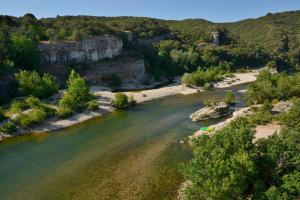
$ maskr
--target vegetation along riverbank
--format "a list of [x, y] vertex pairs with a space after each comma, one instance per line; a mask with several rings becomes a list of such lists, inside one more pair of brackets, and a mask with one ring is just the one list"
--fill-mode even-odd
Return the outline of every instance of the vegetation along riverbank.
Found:
[[247, 198], [256, 199], [298, 199], [300, 194], [299, 150], [299, 120], [300, 106], [299, 93], [300, 89], [299, 84], [299, 73], [293, 75], [273, 74], [267, 70], [263, 70], [259, 75], [254, 83], [250, 84], [245, 95], [247, 102], [249, 106], [234, 112], [233, 116], [222, 122], [212, 126], [212, 132], [199, 130], [192, 136], [194, 157], [187, 165], [183, 167], [183, 172], [188, 181], [184, 185], [184, 192], [180, 191], [182, 196], [188, 199], [210, 198], [213, 199], [243, 199]]

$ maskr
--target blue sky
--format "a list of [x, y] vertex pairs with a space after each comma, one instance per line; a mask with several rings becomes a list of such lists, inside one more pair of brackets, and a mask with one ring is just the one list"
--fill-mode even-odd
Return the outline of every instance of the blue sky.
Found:
[[278, 12], [292, 10], [300, 10], [300, 0], [0, 0], [0, 15], [8, 15], [21, 16], [28, 12], [33, 13], [37, 18], [46, 17], [54, 17], [57, 15], [83, 15], [106, 16], [142, 16], [169, 19], [201, 18], [216, 22], [224, 22], [235, 21], [247, 18], [253, 18], [262, 16], [269, 12]]

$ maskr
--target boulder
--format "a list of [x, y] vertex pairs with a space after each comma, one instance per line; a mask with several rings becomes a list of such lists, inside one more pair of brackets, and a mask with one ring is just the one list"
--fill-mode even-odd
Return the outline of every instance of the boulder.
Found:
[[192, 121], [200, 121], [210, 119], [215, 119], [227, 116], [231, 114], [232, 114], [233, 110], [231, 107], [224, 102], [220, 102], [215, 105], [205, 107], [197, 111], [189, 116], [190, 119], [192, 119]]
[[288, 102], [279, 102], [273, 106], [273, 108], [271, 110], [272, 113], [275, 114], [284, 112], [288, 112], [291, 108], [292, 107], [292, 103], [287, 101]]

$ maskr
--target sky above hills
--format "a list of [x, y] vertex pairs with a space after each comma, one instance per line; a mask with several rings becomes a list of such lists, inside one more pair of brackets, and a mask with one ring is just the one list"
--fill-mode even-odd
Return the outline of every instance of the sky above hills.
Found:
[[58, 15], [82, 15], [105, 16], [140, 16], [169, 19], [203, 18], [215, 22], [229, 22], [249, 18], [256, 18], [270, 12], [279, 12], [293, 10], [300, 10], [300, 0], [0, 0], [0, 15], [6, 15], [21, 16], [27, 13], [33, 13], [37, 18], [46, 17], [54, 17]]

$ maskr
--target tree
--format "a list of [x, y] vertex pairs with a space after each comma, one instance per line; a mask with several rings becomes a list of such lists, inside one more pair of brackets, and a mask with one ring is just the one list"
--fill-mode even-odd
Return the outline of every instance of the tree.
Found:
[[185, 175], [188, 180], [192, 181], [192, 185], [187, 189], [188, 199], [225, 199], [246, 199], [248, 187], [251, 187], [250, 177], [252, 176], [255, 169], [255, 164], [254, 159], [255, 153], [254, 145], [252, 141], [254, 137], [254, 132], [251, 126], [245, 118], [240, 118], [233, 122], [226, 128], [210, 137], [205, 134], [195, 141], [194, 153], [194, 157], [188, 164], [185, 169]]
[[39, 98], [43, 98], [48, 97], [57, 92], [59, 88], [59, 86], [54, 77], [46, 73], [41, 76], [35, 71], [31, 72], [24, 70], [20, 70], [19, 73], [15, 74], [18, 84], [18, 89], [21, 94], [25, 96], [33, 95], [34, 96]]
[[[211, 136], [203, 135], [196, 139], [193, 147], [194, 153], [194, 157], [184, 168], [184, 173], [187, 179], [193, 183], [186, 190], [187, 199], [223, 199], [250, 199], [258, 200], [262, 199], [271, 200], [294, 200], [299, 199], [300, 193], [300, 178], [299, 165], [300, 161], [299, 146], [300, 136], [299, 138], [300, 123], [292, 123], [280, 133], [276, 133], [266, 138], [253, 141], [254, 137], [253, 124], [246, 118], [238, 118], [222, 130], [215, 133]], [[299, 121], [299, 111], [300, 107], [297, 106], [292, 109], [298, 109], [297, 113], [291, 109], [290, 121]], [[269, 110], [270, 106], [266, 102], [263, 109]]]
[[23, 25], [25, 26], [37, 23], [37, 19], [36, 18], [33, 14], [29, 13], [25, 14], [21, 19], [22, 26]]
[[64, 94], [62, 98], [59, 102], [59, 107], [62, 108], [67, 108], [68, 110], [77, 111], [86, 108], [88, 102], [92, 99], [92, 95], [91, 95], [84, 79], [78, 74], [73, 70], [70, 73], [69, 78], [67, 82], [67, 89]]
[[15, 67], [16, 66], [21, 69], [33, 69], [37, 68], [39, 60], [37, 44], [29, 38], [23, 35], [16, 35], [16, 34], [11, 37], [13, 53], [13, 59], [15, 63]]

